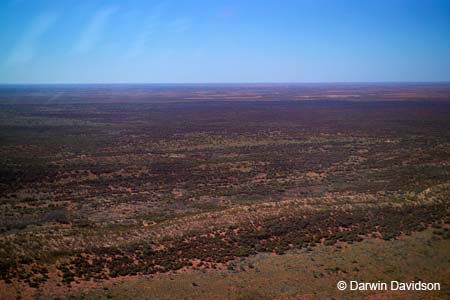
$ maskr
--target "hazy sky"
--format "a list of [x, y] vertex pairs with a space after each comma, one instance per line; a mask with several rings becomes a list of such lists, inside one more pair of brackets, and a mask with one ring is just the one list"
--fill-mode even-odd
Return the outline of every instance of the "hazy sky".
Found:
[[247, 82], [434, 81], [450, 81], [450, 0], [442, 1], [425, 0], [415, 1], [380, 0], [290, 1], [244, 1], [207, 0], [203, 1], [63, 0], [46, 1], [42, 0], [0, 0], [0, 83], [72, 83], [139, 82], [156, 83], [171, 82]]

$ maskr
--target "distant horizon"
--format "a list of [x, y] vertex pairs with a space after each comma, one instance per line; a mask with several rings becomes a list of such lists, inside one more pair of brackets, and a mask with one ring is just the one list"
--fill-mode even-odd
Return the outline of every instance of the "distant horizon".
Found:
[[279, 82], [275, 81], [269, 82], [53, 82], [45, 83], [47, 82], [13, 83], [0, 83], [0, 86], [11, 86], [44, 85], [266, 85], [264, 84], [271, 85], [305, 85], [336, 84], [340, 85], [355, 84], [422, 84], [450, 84], [450, 79], [445, 81], [326, 81], [306, 82], [308, 81], [300, 82]]

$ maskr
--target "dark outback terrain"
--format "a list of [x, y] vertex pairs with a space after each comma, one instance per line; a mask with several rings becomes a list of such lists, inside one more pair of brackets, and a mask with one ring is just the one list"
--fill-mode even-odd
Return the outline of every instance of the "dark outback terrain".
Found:
[[[0, 299], [125, 299], [312, 299], [447, 299], [450, 294], [450, 84], [343, 84], [163, 85], [0, 86]], [[441, 292], [341, 292], [336, 289], [337, 280], [391, 280], [441, 282]]]

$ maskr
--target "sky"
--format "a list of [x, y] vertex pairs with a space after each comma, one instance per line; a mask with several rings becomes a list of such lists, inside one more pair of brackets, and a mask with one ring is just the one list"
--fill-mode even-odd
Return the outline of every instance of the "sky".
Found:
[[244, 0], [236, 1], [214, 0], [197, 1], [79, 0], [0, 0], [0, 83], [179, 83], [252, 82], [355, 82], [450, 81], [450, 1], [424, 0], [415, 1], [387, 0], [336, 0], [332, 1], [318, 0]]

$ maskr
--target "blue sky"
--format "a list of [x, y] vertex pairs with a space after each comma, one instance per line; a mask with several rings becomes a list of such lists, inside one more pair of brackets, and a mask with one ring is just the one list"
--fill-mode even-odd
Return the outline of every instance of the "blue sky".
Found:
[[450, 81], [450, 1], [350, 0], [244, 1], [210, 0], [206, 1], [70, 0], [51, 1], [1, 0], [0, 5], [0, 83], [120, 83], [259, 82], [358, 82], [381, 81]]

